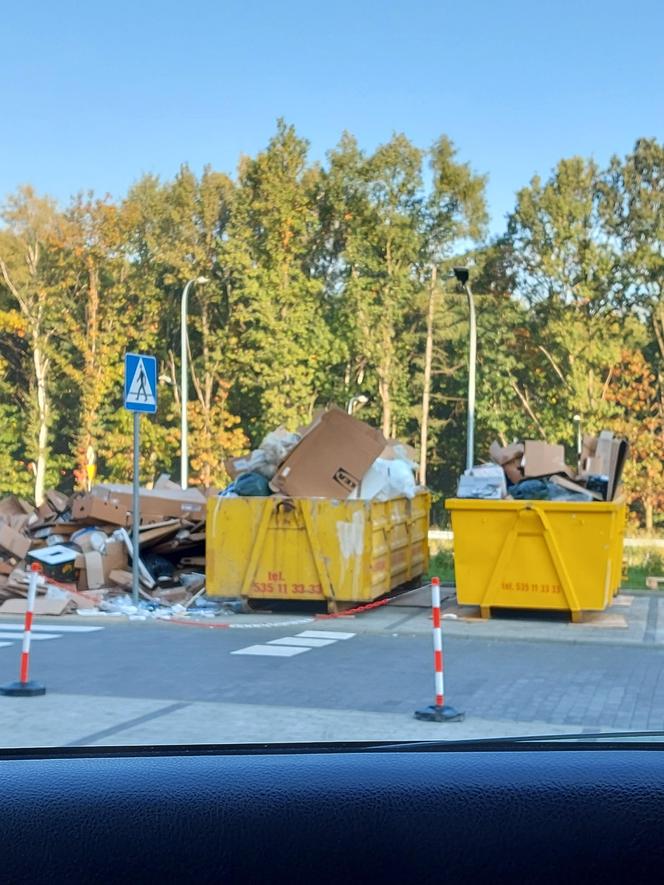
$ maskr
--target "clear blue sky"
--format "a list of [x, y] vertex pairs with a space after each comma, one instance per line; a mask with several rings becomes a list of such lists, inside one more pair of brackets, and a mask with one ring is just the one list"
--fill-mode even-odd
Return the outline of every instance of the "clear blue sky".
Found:
[[3, 5], [0, 50], [0, 197], [26, 181], [62, 200], [87, 187], [120, 198], [143, 171], [171, 177], [185, 161], [197, 171], [206, 163], [232, 173], [241, 153], [254, 153], [266, 144], [280, 115], [311, 141], [312, 158], [321, 159], [346, 128], [369, 150], [400, 130], [421, 146], [428, 146], [442, 131], [453, 137], [462, 158], [490, 176], [489, 195], [493, 231], [498, 231], [513, 203], [513, 193], [537, 172], [545, 176], [559, 157], [580, 154], [605, 162], [612, 153], [627, 153], [637, 136], [664, 136], [664, 2], [660, 0], [389, 0], [307, 0], [179, 0], [84, 0], [40, 0]]

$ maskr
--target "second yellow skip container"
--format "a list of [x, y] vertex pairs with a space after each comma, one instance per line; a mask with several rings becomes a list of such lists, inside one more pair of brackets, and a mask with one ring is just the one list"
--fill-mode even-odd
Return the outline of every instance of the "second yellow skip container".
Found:
[[402, 497], [383, 502], [354, 500], [342, 501], [321, 498], [247, 497], [210, 499], [208, 503], [206, 533], [206, 592], [213, 596], [240, 596], [251, 599], [324, 600], [332, 611], [351, 603], [369, 602], [426, 573], [428, 568], [428, 539], [430, 494], [421, 489], [412, 500]]
[[480, 605], [483, 617], [489, 616], [491, 607], [569, 610], [573, 620], [578, 620], [583, 610], [602, 611], [609, 605], [620, 585], [625, 517], [625, 507], [623, 502], [575, 502], [455, 499], [448, 499], [445, 507], [451, 512], [454, 546], [456, 593], [458, 602], [463, 605]]

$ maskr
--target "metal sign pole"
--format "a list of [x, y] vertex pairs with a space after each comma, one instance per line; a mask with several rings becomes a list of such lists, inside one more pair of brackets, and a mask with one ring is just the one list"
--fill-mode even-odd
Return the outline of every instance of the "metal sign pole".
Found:
[[474, 465], [474, 443], [475, 421], [476, 374], [477, 331], [474, 299], [470, 285], [467, 281], [465, 287], [468, 300], [469, 314], [469, 362], [468, 395], [467, 442], [466, 469], [471, 470]]
[[139, 596], [139, 534], [140, 512], [139, 482], [140, 464], [140, 412], [135, 411], [133, 415], [133, 478], [132, 511], [132, 600], [134, 605], [138, 606]]
[[140, 549], [139, 536], [140, 514], [140, 417], [141, 413], [153, 414], [157, 413], [157, 360], [153, 355], [125, 353], [124, 407], [134, 413], [133, 432], [133, 475], [132, 498], [132, 600], [134, 605], [138, 607], [139, 597], [139, 563]]

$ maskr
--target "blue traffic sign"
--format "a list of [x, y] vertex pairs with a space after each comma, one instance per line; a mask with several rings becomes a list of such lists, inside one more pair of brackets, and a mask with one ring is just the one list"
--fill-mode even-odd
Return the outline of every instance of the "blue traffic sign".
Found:
[[150, 355], [127, 353], [125, 357], [124, 406], [127, 410], [146, 413], [157, 413], [157, 358]]

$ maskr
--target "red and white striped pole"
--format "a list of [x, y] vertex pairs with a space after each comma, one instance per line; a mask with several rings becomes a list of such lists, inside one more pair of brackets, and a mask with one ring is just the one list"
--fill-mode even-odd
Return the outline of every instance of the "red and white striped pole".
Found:
[[31, 565], [25, 620], [21, 657], [19, 681], [0, 686], [0, 694], [7, 696], [39, 696], [45, 694], [46, 688], [42, 684], [29, 680], [29, 668], [32, 625], [37, 589], [41, 568], [37, 562]]
[[457, 711], [452, 707], [445, 705], [444, 696], [444, 664], [442, 640], [440, 597], [440, 581], [438, 577], [431, 577], [433, 634], [434, 666], [435, 704], [415, 712], [415, 717], [422, 720], [439, 722], [448, 721], [460, 721], [464, 719], [464, 714]]
[[442, 644], [441, 615], [440, 608], [440, 581], [436, 576], [431, 579], [432, 599], [433, 638], [434, 656], [435, 705], [442, 708], [444, 705], [444, 666]]

